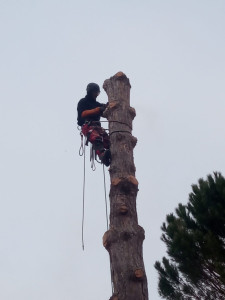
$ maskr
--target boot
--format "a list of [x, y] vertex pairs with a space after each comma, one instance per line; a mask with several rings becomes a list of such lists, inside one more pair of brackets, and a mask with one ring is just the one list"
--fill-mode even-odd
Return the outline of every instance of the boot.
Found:
[[104, 152], [104, 147], [103, 142], [101, 138], [96, 138], [94, 142], [93, 141], [93, 146], [96, 151]]
[[99, 158], [104, 165], [108, 167], [110, 165], [111, 161], [111, 153], [109, 149], [104, 150], [100, 155], [99, 153]]

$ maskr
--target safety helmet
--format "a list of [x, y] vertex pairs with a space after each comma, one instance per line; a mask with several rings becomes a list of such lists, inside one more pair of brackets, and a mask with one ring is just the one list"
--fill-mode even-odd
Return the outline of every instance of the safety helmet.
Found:
[[87, 86], [86, 91], [87, 89], [87, 94], [89, 94], [93, 92], [100, 92], [100, 88], [98, 84], [94, 83], [89, 83]]

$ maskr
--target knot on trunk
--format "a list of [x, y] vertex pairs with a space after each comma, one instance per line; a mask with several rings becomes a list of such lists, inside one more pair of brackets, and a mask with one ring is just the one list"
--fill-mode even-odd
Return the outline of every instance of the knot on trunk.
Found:
[[143, 269], [142, 268], [138, 268], [133, 271], [133, 276], [131, 277], [135, 280], [143, 281], [142, 280], [144, 279], [145, 275], [145, 273]]
[[118, 211], [120, 214], [124, 215], [128, 213], [128, 209], [129, 210], [127, 205], [125, 204], [119, 204]]
[[109, 115], [113, 112], [114, 109], [118, 108], [119, 104], [119, 102], [115, 100], [111, 101], [108, 103], [108, 105], [103, 113], [102, 117], [103, 115], [103, 117], [108, 119]]
[[138, 226], [137, 233], [139, 237], [140, 240], [141, 238], [142, 242], [145, 238], [145, 230], [143, 229], [144, 228], [139, 225]]
[[103, 246], [108, 250], [113, 243], [121, 243], [121, 242], [130, 240], [134, 238], [136, 239], [136, 242], [137, 244], [142, 243], [145, 237], [144, 235], [144, 231], [142, 227], [138, 225], [135, 230], [125, 230], [121, 231], [114, 228], [114, 229], [107, 230], [103, 236]]
[[121, 232], [120, 236], [121, 240], [126, 241], [130, 240], [131, 239], [135, 236], [135, 233], [131, 231], [125, 231]]
[[115, 231], [111, 229], [107, 231], [106, 231], [104, 235], [103, 236], [103, 246], [108, 250], [110, 246], [112, 243], [117, 241], [118, 239], [118, 233]]
[[134, 119], [136, 115], [136, 111], [133, 107], [129, 107], [128, 110], [130, 115], [133, 121], [133, 119]]
[[111, 187], [113, 188], [117, 188], [122, 190], [127, 193], [130, 191], [134, 190], [137, 191], [138, 189], [138, 182], [136, 178], [132, 175], [129, 175], [125, 177], [113, 178], [111, 181]]
[[136, 146], [137, 142], [137, 138], [133, 136], [132, 135], [131, 142], [133, 148]]

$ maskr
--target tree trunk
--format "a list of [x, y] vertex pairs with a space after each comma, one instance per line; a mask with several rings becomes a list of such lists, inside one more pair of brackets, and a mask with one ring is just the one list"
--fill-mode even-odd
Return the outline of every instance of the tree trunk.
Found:
[[144, 229], [138, 225], [136, 206], [136, 198], [138, 190], [138, 182], [135, 176], [135, 167], [133, 157], [133, 148], [136, 146], [137, 139], [131, 135], [132, 127], [132, 122], [136, 114], [135, 109], [130, 107], [130, 87], [129, 79], [121, 71], [109, 79], [105, 81], [103, 86], [108, 96], [109, 105], [104, 114], [109, 122], [109, 132], [110, 134], [112, 162], [109, 170], [111, 182], [110, 195], [110, 229], [103, 235], [103, 244], [108, 251], [110, 256], [112, 278], [114, 290], [111, 300], [148, 300], [147, 280], [144, 267], [142, 246], [145, 236]]

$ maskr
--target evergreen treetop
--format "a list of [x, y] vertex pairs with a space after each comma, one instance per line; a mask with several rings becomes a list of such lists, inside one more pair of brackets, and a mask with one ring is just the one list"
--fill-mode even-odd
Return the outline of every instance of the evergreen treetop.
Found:
[[166, 221], [161, 228], [163, 233], [161, 238], [166, 245], [169, 258], [163, 257], [162, 262], [156, 261], [155, 266], [159, 275], [159, 280], [158, 289], [161, 297], [169, 300], [180, 299], [199, 299], [203, 300], [218, 299], [225, 299], [225, 179], [219, 172], [212, 175], [208, 175], [207, 180], [199, 179], [198, 184], [192, 186], [192, 191], [189, 196], [189, 200], [187, 205], [179, 204], [176, 210], [176, 214], [172, 213], [166, 216]]

